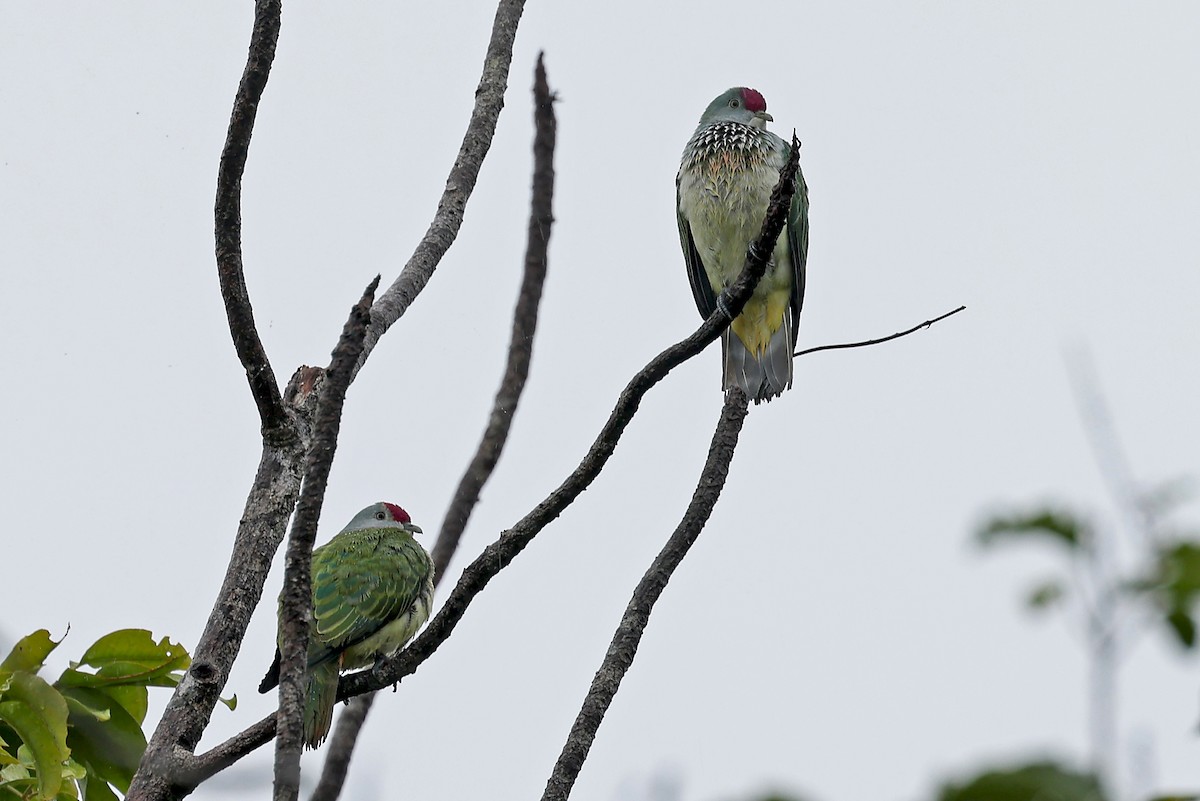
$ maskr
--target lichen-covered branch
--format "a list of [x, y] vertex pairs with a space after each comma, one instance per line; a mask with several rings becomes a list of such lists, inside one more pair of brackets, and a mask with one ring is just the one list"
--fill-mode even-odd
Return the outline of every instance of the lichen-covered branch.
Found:
[[711, 443], [709, 453], [691, 501], [680, 523], [637, 586], [618, 626], [545, 788], [541, 801], [566, 801], [588, 754], [596, 733], [633, 661], [652, 610], [670, 579], [707, 522], [724, 486], [747, 410], [748, 399], [740, 389], [734, 388], [727, 392], [724, 406]]
[[[542, 530], [585, 490], [604, 467], [647, 392], [677, 366], [709, 346], [728, 325], [730, 320], [717, 310], [693, 334], [654, 357], [625, 387], [606, 423], [578, 467], [556, 490], [482, 552], [467, 568], [438, 614], [406, 649], [376, 669], [343, 676], [339, 686], [339, 701], [383, 688], [412, 673], [448, 638], [475, 596]], [[795, 184], [799, 147], [793, 136], [792, 158], [784, 168], [772, 196], [762, 231], [748, 252], [745, 269], [727, 291], [727, 306], [736, 317], [766, 270], [767, 260], [784, 225]], [[189, 775], [198, 781], [230, 765], [268, 740], [273, 733], [274, 721], [267, 718], [205, 754], [191, 759]]]
[[[409, 646], [377, 669], [343, 676], [339, 688], [339, 700], [392, 685], [413, 672], [447, 639], [473, 599], [500, 570], [504, 569], [529, 542], [585, 490], [604, 467], [647, 392], [677, 366], [696, 355], [719, 336], [731, 320], [717, 310], [693, 334], [654, 357], [626, 386], [602, 429], [578, 467], [555, 491], [483, 551], [466, 569], [440, 611]], [[785, 223], [795, 185], [799, 145], [793, 135], [792, 156], [781, 171], [780, 179], [773, 192], [761, 232], [748, 250], [746, 264], [737, 280], [727, 289], [727, 304], [734, 318], [739, 314], [766, 270], [768, 258]]]
[[311, 556], [332, 462], [336, 449], [345, 395], [362, 349], [365, 332], [370, 319], [370, 309], [380, 278], [376, 276], [351, 311], [326, 372], [326, 382], [320, 397], [311, 444], [306, 455], [303, 484], [288, 543], [280, 608], [280, 652], [279, 706], [275, 762], [275, 800], [292, 801], [298, 797], [300, 773], [299, 760], [303, 745], [303, 712], [305, 704], [305, 680], [312, 599], [311, 574]]
[[243, 731], [203, 754], [193, 756], [188, 754], [184, 766], [178, 772], [176, 779], [179, 785], [189, 791], [217, 773], [231, 766], [248, 754], [269, 742], [275, 737], [277, 722], [277, 713], [271, 713]]
[[[431, 553], [435, 571], [435, 585], [440, 584], [483, 487], [495, 468], [505, 444], [528, 374], [541, 297], [546, 274], [548, 245], [553, 221], [552, 206], [554, 183], [553, 161], [556, 133], [556, 123], [553, 107], [554, 97], [549, 87], [543, 61], [543, 54], [539, 54], [533, 87], [535, 132], [531, 207], [523, 278], [514, 313], [506, 366], [482, 439], [456, 490]], [[344, 784], [355, 744], [376, 697], [374, 692], [353, 698], [340, 715], [328, 745], [321, 777], [309, 801], [336, 801]]]
[[295, 372], [283, 397], [300, 437], [279, 446], [264, 440], [262, 457], [241, 518], [225, 577], [204, 631], [193, 652], [193, 662], [172, 697], [152, 735], [126, 797], [130, 801], [159, 801], [182, 798], [196, 785], [192, 754], [211, 716], [240, 648], [253, 611], [259, 603], [273, 556], [284, 538], [286, 524], [298, 497], [302, 475], [303, 456], [324, 378], [321, 369], [304, 367]]
[[379, 298], [372, 310], [372, 319], [359, 365], [359, 369], [380, 338], [405, 312], [430, 279], [442, 258], [456, 238], [461, 227], [466, 204], [474, 190], [481, 166], [490, 148], [499, 114], [502, 109], [517, 28], [524, 6], [524, 0], [500, 0], [498, 5], [470, 120], [456, 159], [450, 171], [436, 213], [426, 233], [396, 280]]
[[[202, 638], [194, 650], [193, 662], [152, 735], [126, 798], [142, 801], [183, 798], [200, 782], [274, 737], [275, 717], [261, 722], [199, 758], [194, 753], [242, 643], [251, 613], [260, 601], [267, 573], [299, 494], [316, 400], [320, 392], [321, 370], [301, 368], [282, 399], [257, 332], [242, 270], [240, 188], [258, 105], [269, 75], [280, 30], [281, 0], [256, 0], [255, 20], [246, 66], [236, 95], [218, 177], [215, 226], [218, 273], [234, 343], [258, 407], [264, 442], [262, 459], [237, 534], [227, 573]], [[523, 7], [522, 0], [500, 0], [470, 124], [431, 227], [405, 269], [372, 312], [379, 323], [370, 330], [353, 372], [357, 372], [381, 335], [400, 317], [426, 283], [461, 226], [463, 211], [489, 147], [503, 100], [515, 32]]]
[[272, 369], [257, 331], [243, 271], [241, 229], [241, 184], [259, 103], [267, 83], [280, 31], [281, 0], [257, 0], [253, 32], [246, 65], [236, 95], [218, 171], [215, 207], [215, 249], [219, 280], [230, 330], [237, 354], [244, 368], [259, 414], [264, 439], [276, 441], [295, 437], [281, 399]]

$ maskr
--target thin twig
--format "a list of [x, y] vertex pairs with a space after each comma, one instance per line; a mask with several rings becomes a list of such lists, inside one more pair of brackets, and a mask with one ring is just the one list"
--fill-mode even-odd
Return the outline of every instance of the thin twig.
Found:
[[215, 248], [219, 280], [230, 329], [237, 354], [244, 368], [259, 413], [263, 437], [276, 440], [295, 437], [268, 359], [256, 328], [243, 270], [241, 234], [241, 184], [259, 102], [267, 83], [279, 36], [281, 8], [280, 0], [256, 0], [254, 27], [247, 61], [236, 95], [218, 171], [215, 207]]
[[637, 586], [627, 606], [600, 667], [596, 673], [581, 708], [545, 788], [541, 801], [566, 801], [591, 747], [596, 733], [634, 659], [652, 610], [673, 574], [705, 526], [723, 489], [747, 410], [748, 398], [739, 388], [727, 391], [725, 403], [711, 443], [709, 453], [691, 501], [681, 521]]
[[793, 356], [797, 357], [825, 350], [845, 349], [868, 346], [887, 342], [911, 334], [923, 328], [927, 328], [940, 321], [965, 310], [966, 306], [961, 306], [938, 317], [923, 322], [909, 329], [881, 338], [863, 341], [819, 346], [795, 352]]
[[455, 240], [462, 224], [466, 204], [472, 194], [483, 162], [491, 146], [499, 114], [503, 106], [514, 41], [525, 0], [499, 0], [471, 118], [454, 164], [450, 171], [435, 215], [426, 233], [398, 277], [380, 297], [372, 309], [372, 321], [356, 371], [360, 369], [382, 335], [400, 318], [429, 281], [442, 258]]
[[[553, 222], [552, 205], [554, 182], [553, 160], [556, 128], [553, 106], [554, 98], [549, 88], [543, 62], [543, 54], [539, 54], [535, 70], [534, 93], [535, 119], [534, 160], [531, 207], [523, 279], [514, 314], [506, 368], [483, 437], [456, 490], [431, 553], [434, 564], [435, 586], [440, 583], [454, 554], [483, 487], [494, 470], [504, 447], [528, 375], [540, 301], [546, 274], [548, 243]], [[339, 716], [328, 745], [321, 776], [309, 801], [336, 801], [342, 790], [359, 733], [372, 707], [376, 693], [367, 693], [351, 700]]]
[[[414, 672], [450, 635], [473, 599], [499, 571], [506, 567], [525, 546], [587, 488], [603, 468], [647, 392], [677, 366], [696, 355], [715, 340], [729, 324], [729, 319], [716, 310], [693, 334], [663, 351], [638, 372], [623, 390], [608, 420], [576, 470], [550, 495], [497, 540], [489, 545], [466, 569], [440, 611], [406, 649], [376, 669], [343, 676], [339, 684], [339, 700], [378, 690]], [[734, 316], [738, 315], [766, 270], [767, 260], [786, 221], [798, 165], [799, 147], [793, 136], [793, 156], [781, 172], [780, 180], [773, 192], [766, 220], [757, 240], [748, 250], [746, 264], [739, 278], [726, 290], [728, 307]], [[274, 720], [264, 720], [193, 760], [191, 776], [197, 782], [230, 765], [263, 743], [259, 736], [267, 736]]]
[[303, 714], [306, 693], [304, 688], [312, 601], [311, 556], [332, 462], [336, 449], [345, 395], [350, 383], [353, 369], [359, 358], [373, 300], [381, 277], [376, 276], [351, 311], [326, 372], [326, 382], [320, 398], [314, 431], [306, 459], [303, 485], [289, 537], [280, 607], [281, 653], [279, 688], [279, 722], [276, 745], [274, 798], [278, 801], [294, 801], [298, 796], [300, 775], [299, 760], [303, 745]]

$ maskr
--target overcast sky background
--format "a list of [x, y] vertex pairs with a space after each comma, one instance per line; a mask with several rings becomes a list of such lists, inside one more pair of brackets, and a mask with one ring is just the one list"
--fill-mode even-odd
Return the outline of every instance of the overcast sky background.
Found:
[[[383, 341], [349, 393], [319, 541], [376, 499], [401, 502], [432, 535], [482, 428], [500, 375], [523, 253], [532, 134], [529, 86], [539, 48], [560, 98], [555, 230], [530, 382], [506, 451], [447, 578], [554, 488], [582, 456], [627, 379], [654, 354], [698, 325], [674, 226], [674, 178], [680, 152], [707, 102], [733, 84], [760, 89], [783, 137], [798, 129], [813, 211], [802, 347], [883, 335], [965, 304], [967, 312], [895, 344], [800, 359], [792, 392], [749, 415], [727, 487], [710, 524], [666, 591], [574, 792], [580, 801], [639, 800], [657, 783], [688, 801], [724, 801], [776, 786], [823, 799], [923, 799], [939, 781], [988, 765], [1049, 753], [1078, 763], [1086, 753], [1085, 654], [1064, 617], [1030, 621], [1019, 595], [1061, 565], [1049, 548], [981, 555], [968, 536], [986, 511], [1059, 499], [1117, 521], [1070, 391], [1063, 353], [1089, 349], [1134, 472], [1146, 486], [1198, 472], [1200, 240], [1200, 5], [1190, 2], [614, 2], [529, 4], [518, 36], [507, 103], [461, 235], [420, 300]], [[0, 407], [5, 518], [2, 638], [71, 627], [54, 672], [104, 632], [132, 625], [194, 645], [212, 605], [259, 453], [257, 417], [228, 336], [214, 269], [211, 211], [217, 161], [251, 29], [252, 3], [5, 3], [0, 9], [0, 333], [9, 380]], [[245, 272], [265, 346], [282, 385], [298, 364], [325, 364], [349, 308], [376, 271], [392, 281], [428, 224], [469, 115], [494, 8], [483, 1], [431, 4], [289, 2], [244, 181]], [[452, 638], [396, 693], [381, 696], [361, 743], [348, 798], [529, 798], [539, 794], [632, 589], [686, 507], [721, 407], [717, 346], [654, 389], [599, 480], [476, 600]], [[1153, 630], [1121, 665], [1120, 721], [1127, 791], [1200, 788], [1196, 663]], [[218, 706], [204, 748], [266, 715], [275, 701], [254, 691], [272, 655], [278, 564], [227, 688], [241, 700], [236, 713]], [[269, 748], [252, 757], [266, 782]], [[1179, 519], [1197, 525], [1195, 503]]]

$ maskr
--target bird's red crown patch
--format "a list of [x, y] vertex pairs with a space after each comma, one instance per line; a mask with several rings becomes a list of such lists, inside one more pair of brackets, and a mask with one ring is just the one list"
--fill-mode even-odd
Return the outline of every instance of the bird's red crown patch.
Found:
[[394, 504], [385, 502], [384, 504], [391, 514], [394, 520], [401, 523], [411, 523], [411, 518], [405, 510], [399, 506]]
[[746, 109], [752, 112], [757, 112], [766, 111], [767, 105], [765, 99], [762, 94], [755, 90], [750, 88], [742, 88], [741, 93], [744, 105]]

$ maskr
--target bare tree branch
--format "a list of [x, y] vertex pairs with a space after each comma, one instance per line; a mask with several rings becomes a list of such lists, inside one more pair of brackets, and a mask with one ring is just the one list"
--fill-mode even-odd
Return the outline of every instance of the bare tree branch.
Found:
[[911, 334], [921, 329], [929, 327], [938, 322], [965, 310], [966, 306], [961, 306], [951, 311], [943, 314], [935, 318], [927, 320], [907, 330], [876, 339], [854, 342], [819, 346], [795, 352], [793, 356], [797, 357], [821, 351], [862, 347], [883, 343]]
[[235, 736], [197, 757], [187, 753], [182, 766], [174, 777], [177, 784], [185, 794], [212, 776], [233, 765], [244, 756], [269, 742], [275, 737], [277, 722], [277, 713], [272, 713]]
[[333, 733], [326, 748], [326, 753], [321, 775], [309, 801], [335, 801], [339, 797], [346, 780], [350, 763], [358, 737], [378, 693], [368, 693], [350, 700], [344, 711], [340, 713]]
[[363, 346], [363, 338], [370, 319], [370, 308], [381, 277], [376, 276], [351, 311], [326, 372], [326, 384], [321, 394], [311, 443], [306, 458], [303, 484], [288, 543], [280, 611], [281, 653], [279, 688], [280, 701], [275, 760], [275, 800], [292, 801], [298, 797], [300, 774], [299, 760], [303, 745], [303, 712], [305, 704], [305, 680], [312, 600], [311, 573], [311, 556], [332, 462], [336, 449], [345, 395]]
[[[234, 342], [260, 413], [264, 441], [263, 456], [246, 505], [224, 581], [190, 667], [153, 733], [126, 798], [142, 801], [181, 798], [203, 780], [274, 736], [274, 717], [257, 725], [200, 758], [193, 755], [245, 636], [249, 618], [261, 598], [267, 572], [297, 498], [321, 376], [319, 370], [303, 367], [292, 380], [300, 389], [281, 399], [256, 329], [244, 279], [241, 250], [240, 185], [258, 104], [267, 81], [279, 34], [281, 0], [256, 0], [255, 22], [246, 65], [235, 100], [219, 174], [215, 217], [218, 272]], [[426, 282], [461, 226], [463, 210], [491, 141], [503, 99], [512, 46], [524, 2], [500, 0], [472, 118], [432, 226], [378, 310], [381, 324], [370, 332], [354, 370], [355, 374], [384, 331], [401, 315]]]
[[279, 35], [281, 7], [279, 0], [257, 0], [247, 60], [236, 94], [219, 168], [214, 212], [215, 246], [218, 275], [232, 337], [258, 409], [263, 437], [263, 454], [239, 527], [225, 579], [190, 666], [150, 740], [125, 798], [138, 800], [176, 798], [190, 791], [178, 783], [176, 775], [187, 769], [241, 645], [251, 615], [259, 600], [269, 566], [299, 491], [301, 455], [305, 450], [321, 376], [319, 371], [303, 367], [295, 373], [283, 399], [258, 334], [244, 278], [241, 245], [241, 183], [259, 102], [267, 82]]
[[273, 556], [285, 536], [285, 526], [299, 494], [303, 456], [324, 379], [321, 369], [302, 366], [293, 376], [283, 397], [300, 434], [299, 438], [277, 446], [264, 438], [262, 457], [241, 518], [225, 577], [203, 633], [193, 653], [193, 662], [169, 702], [150, 740], [125, 798], [140, 801], [182, 798], [195, 786], [192, 754], [210, 718], [241, 645], [252, 614], [259, 602]]
[[276, 49], [280, 28], [281, 0], [257, 0], [254, 25], [247, 62], [236, 95], [218, 171], [215, 211], [215, 246], [219, 280], [230, 329], [237, 354], [245, 370], [251, 391], [258, 408], [263, 436], [268, 440], [294, 439], [296, 435], [284, 408], [271, 366], [257, 331], [243, 271], [241, 235], [241, 183], [259, 102], [266, 86]]
[[634, 659], [651, 612], [673, 574], [706, 524], [723, 489], [748, 407], [748, 397], [738, 388], [729, 389], [712, 441], [706, 462], [691, 501], [680, 523], [637, 586], [618, 626], [545, 788], [541, 801], [566, 801], [588, 754], [596, 733]]
[[506, 369], [494, 402], [486, 429], [477, 451], [460, 481], [431, 554], [437, 579], [443, 575], [455, 551], [480, 492], [493, 471], [504, 447], [516, 409], [528, 375], [540, 301], [547, 268], [547, 249], [553, 221], [552, 206], [554, 183], [553, 159], [556, 134], [556, 123], [553, 108], [554, 97], [549, 88], [543, 63], [543, 55], [539, 53], [534, 82], [535, 130], [531, 209], [527, 235], [524, 275], [514, 314]]
[[466, 204], [474, 189], [482, 163], [490, 148], [499, 114], [503, 105], [514, 41], [525, 0], [499, 0], [472, 115], [431, 225], [398, 277], [380, 297], [372, 311], [372, 320], [356, 372], [360, 369], [382, 335], [400, 318], [429, 281], [440, 261], [456, 238], [462, 224]]
[[[441, 610], [407, 648], [378, 668], [343, 676], [339, 684], [339, 700], [378, 690], [414, 672], [451, 633], [475, 596], [547, 525], [584, 491], [604, 467], [646, 393], [675, 367], [694, 356], [715, 340], [731, 321], [717, 310], [690, 336], [663, 351], [638, 372], [622, 392], [608, 420], [576, 470], [542, 502], [489, 546], [468, 566]], [[737, 280], [725, 291], [729, 310], [736, 318], [766, 270], [768, 258], [785, 223], [798, 169], [799, 144], [793, 135], [792, 157], [784, 167], [771, 198], [767, 216], [757, 240], [749, 247], [745, 267]], [[275, 719], [267, 718], [189, 763], [189, 779], [196, 783], [230, 765], [271, 738]]]
[[[542, 530], [585, 490], [604, 467], [647, 392], [677, 366], [700, 352], [728, 326], [731, 318], [716, 310], [692, 335], [659, 354], [631, 380], [621, 394], [612, 413], [578, 467], [555, 491], [480, 554], [466, 569], [448, 599], [421, 634], [400, 653], [376, 669], [342, 676], [339, 688], [340, 700], [387, 686], [414, 672], [448, 637], [475, 596]], [[786, 221], [798, 167], [799, 143], [793, 134], [791, 156], [774, 188], [761, 232], [748, 249], [746, 263], [737, 280], [726, 291], [726, 303], [733, 318], [739, 314], [765, 272], [769, 257]]]
[[[540, 301], [546, 274], [548, 244], [553, 221], [552, 206], [554, 183], [553, 159], [556, 134], [556, 124], [553, 108], [554, 97], [549, 88], [543, 61], [544, 54], [539, 53], [534, 80], [535, 130], [531, 209], [527, 238], [524, 275], [514, 314], [506, 368], [482, 439], [457, 488], [432, 551], [435, 585], [440, 584], [483, 487], [494, 470], [505, 444], [528, 375]], [[328, 745], [321, 776], [310, 801], [336, 801], [344, 784], [357, 738], [373, 704], [376, 694], [368, 693], [350, 700], [345, 710], [340, 714]]]

